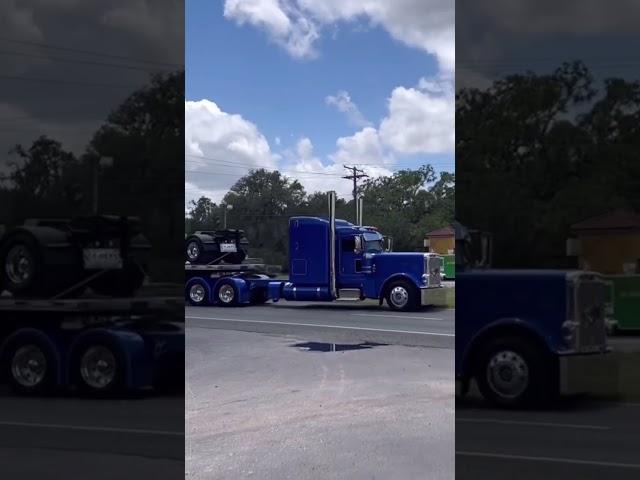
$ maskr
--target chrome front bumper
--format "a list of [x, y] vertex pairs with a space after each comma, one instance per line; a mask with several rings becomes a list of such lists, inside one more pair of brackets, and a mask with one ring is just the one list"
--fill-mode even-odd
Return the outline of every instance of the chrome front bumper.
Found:
[[441, 287], [431, 288], [424, 287], [420, 289], [421, 291], [421, 306], [434, 305], [440, 305], [444, 306], [446, 303], [446, 296], [445, 287]]
[[617, 365], [613, 356], [609, 353], [599, 353], [601, 354], [575, 355], [565, 355], [559, 357], [559, 384], [560, 394], [565, 395], [569, 395], [585, 393], [616, 393], [618, 386], [618, 378]]

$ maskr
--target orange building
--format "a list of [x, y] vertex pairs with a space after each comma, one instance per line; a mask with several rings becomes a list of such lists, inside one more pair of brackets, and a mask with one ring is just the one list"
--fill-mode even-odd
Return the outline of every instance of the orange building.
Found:
[[580, 268], [606, 274], [640, 273], [640, 215], [627, 211], [617, 211], [587, 219], [572, 225], [572, 230], [576, 236], [578, 241], [569, 241], [567, 248], [569, 254], [578, 256]]
[[434, 230], [425, 234], [424, 246], [426, 251], [436, 253], [440, 255], [445, 255], [454, 254], [455, 242], [455, 233], [453, 227], [449, 226]]

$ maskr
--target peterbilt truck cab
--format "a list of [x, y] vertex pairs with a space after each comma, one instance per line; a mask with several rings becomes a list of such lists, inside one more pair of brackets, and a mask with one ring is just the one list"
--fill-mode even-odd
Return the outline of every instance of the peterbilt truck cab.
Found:
[[462, 392], [466, 393], [470, 380], [475, 379], [481, 394], [492, 403], [509, 407], [536, 404], [547, 404], [560, 394], [586, 393], [590, 390], [589, 379], [585, 373], [601, 368], [607, 360], [606, 321], [606, 283], [601, 276], [593, 272], [556, 270], [504, 270], [491, 268], [491, 237], [487, 233], [469, 230], [456, 223], [457, 289], [456, 318], [456, 377], [462, 384]]

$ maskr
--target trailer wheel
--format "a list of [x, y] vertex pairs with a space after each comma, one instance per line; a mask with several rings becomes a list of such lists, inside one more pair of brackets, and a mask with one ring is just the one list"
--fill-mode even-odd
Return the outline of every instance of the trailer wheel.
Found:
[[88, 344], [80, 349], [73, 366], [80, 390], [92, 396], [103, 396], [114, 393], [120, 390], [123, 379], [123, 363], [119, 352], [114, 348], [106, 343], [96, 343]]
[[188, 303], [194, 306], [202, 306], [207, 305], [209, 301], [207, 293], [207, 287], [202, 281], [198, 280], [193, 280], [189, 285], [187, 291], [187, 299]]
[[25, 296], [37, 293], [42, 286], [42, 274], [40, 249], [35, 239], [28, 235], [24, 234], [18, 234], [8, 239], [0, 251], [0, 259], [2, 268], [1, 277], [4, 288], [16, 296]]
[[227, 307], [236, 306], [238, 303], [238, 292], [236, 287], [231, 281], [223, 280], [219, 284], [216, 288], [215, 294], [216, 300], [219, 304], [219, 305]]
[[36, 339], [28, 338], [21, 338], [12, 342], [6, 347], [5, 362], [8, 381], [13, 389], [22, 394], [41, 394], [50, 390], [54, 383], [53, 379], [55, 368], [54, 356], [49, 347]]
[[388, 287], [386, 293], [386, 297], [387, 303], [392, 310], [401, 311], [410, 311], [415, 309], [418, 305], [418, 300], [419, 294], [414, 286], [409, 282], [405, 280], [399, 280], [391, 283]]
[[481, 350], [479, 354], [475, 376], [480, 391], [485, 399], [501, 407], [514, 407], [543, 406], [551, 402], [557, 393], [557, 380], [550, 356], [539, 347], [523, 338], [515, 336], [505, 336], [488, 342]]

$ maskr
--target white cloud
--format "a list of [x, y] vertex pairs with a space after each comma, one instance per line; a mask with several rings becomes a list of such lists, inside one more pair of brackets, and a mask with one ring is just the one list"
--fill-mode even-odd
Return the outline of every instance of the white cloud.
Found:
[[453, 84], [450, 79], [444, 78], [429, 79], [423, 78], [415, 88], [398, 87], [393, 90], [388, 102], [389, 110], [388, 116], [381, 121], [379, 132], [382, 142], [400, 154], [413, 154], [418, 153], [429, 154], [453, 152], [455, 141], [455, 99]]
[[224, 112], [214, 102], [207, 100], [185, 102], [185, 177], [186, 200], [196, 197], [199, 192], [210, 192], [212, 200], [219, 202], [228, 189], [251, 168], [276, 168], [278, 156], [272, 152], [268, 142], [255, 125], [239, 115]]
[[391, 36], [407, 45], [417, 48], [436, 56], [442, 70], [453, 71], [455, 64], [455, 4], [452, 0], [269, 0], [225, 0], [224, 15], [241, 25], [247, 23], [266, 30], [271, 39], [282, 46], [294, 57], [312, 57], [316, 55], [315, 45], [323, 28], [333, 27], [339, 22], [353, 22], [360, 19], [368, 20], [372, 25], [379, 25], [388, 31]]
[[[330, 163], [324, 164], [314, 153], [313, 145], [310, 139], [305, 137], [300, 139], [297, 143], [295, 151], [287, 151], [286, 156], [290, 163], [288, 168], [283, 169], [283, 173], [292, 178], [296, 178], [304, 187], [308, 193], [323, 192], [334, 190], [339, 197], [350, 199], [352, 195], [352, 184], [342, 177], [348, 174], [344, 167], [342, 162], [355, 163], [369, 163], [358, 167], [371, 177], [376, 177], [393, 173], [383, 165], [384, 159], [375, 129], [368, 127], [352, 136], [340, 138], [336, 141], [338, 149], [336, 153], [329, 156]], [[376, 157], [364, 157], [365, 153], [375, 153]], [[364, 162], [363, 158], [367, 158], [371, 161]]]
[[240, 25], [247, 23], [265, 29], [273, 40], [287, 50], [290, 55], [299, 58], [315, 56], [314, 42], [319, 38], [316, 24], [304, 15], [292, 4], [275, 0], [226, 0], [224, 7], [224, 16], [233, 19]]
[[335, 107], [339, 111], [346, 114], [347, 117], [351, 124], [358, 127], [362, 127], [370, 125], [370, 123], [364, 116], [352, 100], [349, 93], [343, 90], [339, 90], [335, 95], [330, 95], [325, 98], [327, 105]]

